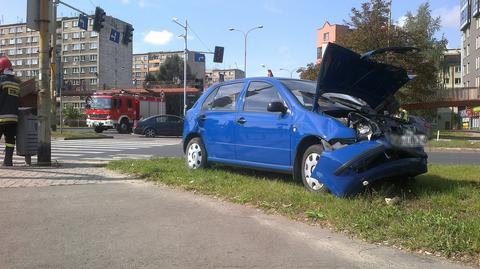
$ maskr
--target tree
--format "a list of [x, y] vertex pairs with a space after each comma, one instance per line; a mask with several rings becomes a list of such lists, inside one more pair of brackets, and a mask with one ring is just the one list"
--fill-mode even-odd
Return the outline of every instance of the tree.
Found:
[[447, 46], [445, 38], [438, 40], [434, 37], [440, 28], [440, 18], [436, 18], [432, 17], [429, 3], [427, 2], [419, 6], [415, 15], [408, 11], [404, 26], [393, 25], [390, 20], [390, 9], [391, 1], [383, 0], [371, 0], [361, 5], [361, 9], [352, 8], [351, 21], [346, 23], [353, 29], [338, 41], [341, 45], [360, 53], [384, 47], [393, 46], [412, 46], [421, 49], [420, 53], [413, 55], [399, 55], [391, 54], [376, 56], [374, 60], [399, 66], [416, 75], [416, 79], [405, 85], [397, 94], [401, 103], [420, 102], [431, 97], [438, 88], [438, 71], [440, 63], [440, 57]]
[[[183, 81], [183, 75], [184, 77], [183, 70], [184, 64], [182, 59], [178, 55], [174, 55], [166, 58], [166, 60], [159, 66], [159, 71], [148, 76], [148, 81], [155, 82], [159, 82], [167, 84], [179, 84], [179, 82]], [[187, 64], [187, 81], [195, 79], [191, 72], [190, 68]], [[145, 81], [147, 82], [147, 77]]]
[[297, 72], [299, 75], [301, 79], [312, 80], [317, 80], [317, 77], [320, 69], [320, 65], [318, 64], [311, 63], [307, 64], [307, 67], [303, 67], [298, 69]]
[[68, 105], [63, 111], [64, 122], [68, 125], [71, 125], [72, 123], [76, 123], [77, 126], [79, 126], [79, 122], [85, 120], [86, 116], [85, 114], [80, 111], [80, 110], [75, 108], [71, 105]]

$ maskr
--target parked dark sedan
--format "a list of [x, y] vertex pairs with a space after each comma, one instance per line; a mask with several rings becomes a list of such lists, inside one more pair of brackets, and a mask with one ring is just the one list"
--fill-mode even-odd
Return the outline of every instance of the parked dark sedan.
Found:
[[143, 119], [137, 122], [133, 130], [134, 134], [145, 135], [146, 137], [165, 136], [181, 136], [183, 131], [183, 120], [181, 117], [173, 115], [157, 115], [159, 116], [154, 116]]

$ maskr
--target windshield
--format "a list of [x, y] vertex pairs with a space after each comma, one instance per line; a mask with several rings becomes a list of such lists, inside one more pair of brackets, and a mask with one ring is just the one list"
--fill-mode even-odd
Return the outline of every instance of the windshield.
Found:
[[110, 98], [92, 97], [87, 103], [90, 107], [90, 109], [111, 109], [112, 99]]
[[[281, 83], [292, 92], [292, 93], [297, 99], [301, 105], [310, 110], [312, 109], [313, 105], [316, 88], [316, 82], [312, 81], [298, 80], [282, 80]], [[320, 97], [318, 102], [320, 106], [324, 106], [331, 105], [332, 102], [325, 98]]]

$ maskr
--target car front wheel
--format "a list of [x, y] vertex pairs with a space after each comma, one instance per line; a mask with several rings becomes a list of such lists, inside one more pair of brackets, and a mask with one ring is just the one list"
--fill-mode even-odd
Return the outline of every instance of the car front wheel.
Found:
[[207, 153], [202, 140], [198, 137], [191, 139], [187, 146], [186, 151], [186, 160], [188, 168], [192, 169], [196, 169], [203, 168], [207, 167]]
[[304, 153], [302, 158], [301, 171], [301, 175], [302, 181], [305, 187], [309, 190], [315, 192], [326, 191], [327, 189], [325, 185], [318, 180], [312, 177], [313, 172], [317, 164], [320, 159], [320, 156], [323, 151], [323, 147], [317, 144], [309, 146]]
[[145, 135], [146, 137], [150, 137], [151, 139], [151, 137], [155, 137], [155, 130], [148, 128], [150, 129], [145, 130]]

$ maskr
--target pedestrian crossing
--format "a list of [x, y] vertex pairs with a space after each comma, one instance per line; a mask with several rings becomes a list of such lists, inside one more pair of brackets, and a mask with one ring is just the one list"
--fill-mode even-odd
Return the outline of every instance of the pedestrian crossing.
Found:
[[[113, 160], [132, 159], [148, 159], [154, 157], [158, 157], [158, 153], [155, 149], [159, 147], [171, 145], [178, 145], [181, 141], [177, 138], [160, 138], [156, 139], [106, 139], [84, 140], [53, 140], [51, 146], [52, 161], [73, 161], [90, 162], [101, 162]], [[23, 164], [25, 161], [24, 157], [14, 155], [14, 163]], [[32, 156], [32, 164], [36, 163], [36, 156]], [[0, 151], [3, 162], [3, 148]]]

